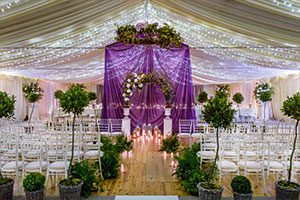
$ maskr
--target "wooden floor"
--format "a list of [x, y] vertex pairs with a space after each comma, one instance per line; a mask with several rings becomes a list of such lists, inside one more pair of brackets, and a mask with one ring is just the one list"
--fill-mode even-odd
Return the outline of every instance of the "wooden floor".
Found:
[[[124, 170], [117, 179], [107, 180], [104, 183], [104, 192], [93, 193], [92, 195], [103, 196], [130, 195], [167, 195], [190, 196], [188, 193], [184, 192], [178, 181], [172, 174], [174, 161], [170, 155], [164, 156], [164, 153], [158, 151], [162, 142], [158, 139], [148, 137], [148, 139], [137, 138], [134, 142], [134, 148], [132, 153], [122, 154], [122, 162]], [[228, 175], [223, 175], [221, 184], [224, 188], [223, 197], [232, 196], [230, 184], [232, 176]], [[254, 196], [265, 196], [264, 194], [262, 181], [260, 180], [257, 187], [254, 187], [255, 177], [256, 176], [250, 177], [254, 192]], [[274, 184], [275, 178], [270, 178], [267, 183], [268, 196], [274, 196], [275, 194]], [[58, 196], [58, 191], [57, 187], [53, 189], [50, 185], [50, 180], [46, 190], [46, 196]]]

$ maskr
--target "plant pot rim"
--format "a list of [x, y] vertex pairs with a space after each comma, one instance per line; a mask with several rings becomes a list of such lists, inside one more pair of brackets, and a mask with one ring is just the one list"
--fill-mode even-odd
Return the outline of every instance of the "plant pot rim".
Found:
[[6, 187], [10, 185], [13, 185], [14, 183], [14, 179], [11, 179], [11, 182], [4, 184], [0, 185], [0, 189], [2, 187]]
[[290, 192], [295, 191], [300, 191], [300, 184], [293, 182], [289, 182], [292, 183], [298, 186], [298, 188], [296, 189], [291, 189], [280, 186], [279, 183], [282, 182], [287, 181], [285, 180], [279, 180], [275, 181], [275, 183], [276, 187], [280, 187], [278, 188], [283, 189], [287, 191], [292, 191]]
[[83, 181], [81, 179], [81, 181], [78, 185], [72, 186], [64, 186], [60, 184], [60, 183], [59, 181], [57, 185], [62, 188], [68, 188], [68, 189], [81, 187], [83, 185]]
[[213, 192], [218, 193], [223, 191], [225, 189], [221, 186], [222, 185], [214, 184], [217, 185], [221, 188], [220, 189], [214, 190], [208, 189], [201, 187], [201, 183], [202, 184], [207, 182], [201, 182], [197, 184], [197, 188], [205, 191]]
[[252, 196], [253, 195], [253, 191], [251, 189], [251, 193], [246, 194], [242, 193], [240, 193], [232, 191], [234, 194], [238, 194], [240, 196]]
[[24, 190], [25, 193], [38, 193], [42, 191], [45, 191], [45, 186], [40, 190], [32, 191], [28, 191]]

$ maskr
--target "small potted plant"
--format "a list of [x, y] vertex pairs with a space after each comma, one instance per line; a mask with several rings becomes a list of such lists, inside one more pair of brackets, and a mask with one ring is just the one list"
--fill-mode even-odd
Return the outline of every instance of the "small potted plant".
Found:
[[83, 185], [83, 181], [77, 178], [72, 178], [71, 173], [73, 164], [74, 150], [74, 139], [75, 129], [76, 117], [80, 115], [84, 112], [84, 108], [89, 105], [89, 99], [88, 92], [84, 91], [84, 86], [81, 84], [72, 84], [68, 89], [68, 90], [60, 95], [59, 100], [60, 106], [65, 113], [73, 113], [72, 132], [72, 148], [70, 161], [66, 179], [61, 180], [58, 184], [60, 197], [63, 200], [68, 200], [70, 199], [75, 200], [79, 200], [82, 186]]
[[227, 94], [223, 91], [217, 91], [214, 98], [209, 99], [206, 105], [204, 105], [203, 116], [204, 114], [204, 121], [212, 125], [216, 130], [216, 140], [217, 144], [216, 153], [213, 164], [210, 168], [209, 176], [208, 177], [207, 182], [203, 182], [198, 184], [199, 196], [201, 200], [209, 200], [213, 199], [216, 200], [220, 200], [222, 195], [223, 187], [212, 182], [212, 176], [217, 168], [216, 163], [218, 158], [219, 152], [219, 131], [222, 127], [223, 129], [229, 128], [233, 120], [234, 116], [235, 110], [231, 108], [233, 102], [229, 102], [227, 98]]
[[[208, 94], [204, 91], [203, 91], [200, 93], [199, 94], [196, 100], [196, 101], [200, 103], [200, 107], [203, 103], [207, 102], [208, 96]], [[200, 118], [202, 121], [202, 106], [201, 109], [201, 113]]]
[[239, 113], [239, 117], [242, 122], [242, 120], [240, 110], [240, 105], [244, 100], [244, 98], [242, 94], [238, 92], [234, 94], [232, 100], [237, 104]]
[[300, 117], [300, 94], [299, 92], [290, 97], [288, 96], [286, 100], [283, 102], [283, 106], [281, 110], [283, 114], [295, 120], [296, 120], [295, 130], [295, 134], [293, 144], [293, 148], [291, 153], [289, 166], [288, 175], [288, 181], [284, 180], [278, 181], [275, 182], [276, 188], [276, 199], [281, 200], [281, 199], [288, 200], [298, 200], [300, 191], [300, 185], [297, 183], [291, 182], [291, 178], [293, 163], [293, 159], [296, 146], [298, 133], [297, 134]]
[[[16, 97], [14, 95], [10, 96], [5, 92], [0, 91], [0, 120], [5, 119], [9, 119], [14, 118], [15, 105], [14, 107], [14, 105], [16, 101]], [[0, 172], [0, 199], [8, 200], [12, 200], [13, 198], [13, 190], [14, 180], [10, 178], [5, 178], [2, 176], [1, 169]]]
[[38, 172], [32, 172], [28, 176], [27, 175], [23, 181], [23, 185], [26, 197], [26, 200], [43, 200], [44, 193], [45, 187], [45, 176]]
[[252, 200], [253, 192], [251, 189], [251, 184], [248, 178], [244, 176], [237, 176], [232, 179], [231, 184], [233, 195], [233, 199], [236, 200]]

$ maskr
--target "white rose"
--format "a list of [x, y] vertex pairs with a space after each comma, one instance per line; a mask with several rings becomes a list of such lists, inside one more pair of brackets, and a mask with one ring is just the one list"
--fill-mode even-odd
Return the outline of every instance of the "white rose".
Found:
[[123, 97], [126, 97], [126, 95], [127, 94], [123, 93]]
[[142, 74], [141, 77], [144, 77], [144, 74]]
[[127, 82], [131, 82], [131, 79], [127, 79]]
[[130, 88], [130, 84], [125, 85], [128, 87], [126, 88]]
[[125, 101], [129, 101], [129, 98], [125, 97], [127, 98], [124, 98]]
[[144, 86], [143, 85], [141, 82], [139, 85], [140, 88]]
[[132, 96], [134, 94], [132, 92], [128, 95]]
[[137, 83], [138, 81], [138, 79], [135, 79], [134, 82]]
[[137, 75], [138, 74], [134, 73], [134, 77], [137, 77]]
[[127, 93], [131, 93], [131, 90], [129, 89], [127, 89]]

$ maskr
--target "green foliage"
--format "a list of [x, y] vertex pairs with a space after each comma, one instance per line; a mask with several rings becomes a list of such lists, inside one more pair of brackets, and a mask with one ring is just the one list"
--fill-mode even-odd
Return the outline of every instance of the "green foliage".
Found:
[[[182, 149], [179, 153], [179, 156], [175, 156], [175, 160], [179, 161], [178, 162], [178, 165], [174, 174], [180, 181], [180, 183], [188, 193], [189, 193], [196, 196], [198, 195], [198, 190], [197, 185], [198, 183], [207, 181], [209, 175], [208, 168], [200, 168], [200, 164], [199, 159], [197, 155], [197, 153], [200, 149], [200, 143], [194, 143], [191, 148], [186, 148]], [[217, 176], [216, 172], [212, 176], [213, 179], [216, 180]], [[204, 163], [204, 165], [202, 166], [208, 165]]]
[[64, 94], [62, 90], [57, 90], [54, 92], [54, 96], [57, 100], [58, 99]]
[[219, 190], [221, 187], [218, 185], [213, 183], [205, 182], [206, 183], [202, 183], [201, 186], [202, 187], [206, 189], [213, 190]]
[[23, 186], [25, 191], [33, 192], [34, 191], [42, 190], [45, 186], [45, 180], [46, 180], [45, 176], [38, 172], [33, 172], [28, 175], [27, 175], [23, 181]]
[[169, 27], [169, 25], [165, 23], [164, 26], [159, 28], [157, 23], [151, 24], [144, 24], [140, 23], [135, 26], [131, 25], [129, 25], [118, 27], [117, 32], [117, 37], [115, 38], [117, 42], [124, 42], [127, 44], [141, 44], [145, 45], [150, 44], [155, 44], [163, 48], [169, 49], [172, 45], [172, 44], [176, 46], [176, 47], [180, 47], [183, 42], [183, 38], [180, 35], [180, 33], [177, 33], [174, 29], [174, 28]]
[[63, 186], [69, 187], [72, 186], [76, 186], [80, 184], [81, 180], [81, 179], [74, 178], [70, 177], [71, 178], [61, 180], [59, 183]]
[[[117, 150], [115, 146], [116, 145], [113, 145], [111, 140], [107, 137], [103, 136], [101, 138], [101, 143], [102, 141], [103, 145], [101, 149], [103, 152], [104, 153], [102, 159], [101, 157], [101, 162], [102, 174], [104, 179], [110, 179], [118, 177], [120, 170], [121, 161], [120, 154]], [[99, 166], [99, 164], [100, 163], [96, 162], [96, 166]]]
[[123, 134], [116, 136], [116, 141], [115, 145], [114, 145], [117, 151], [117, 152], [121, 153], [125, 151], [129, 151], [133, 149], [133, 140], [128, 140], [128, 138]]
[[23, 90], [25, 98], [29, 101], [27, 102], [34, 103], [40, 100], [41, 99], [42, 99], [44, 91], [43, 90], [40, 86], [38, 82], [30, 82], [32, 83], [23, 85]]
[[286, 181], [280, 181], [278, 184], [278, 185], [287, 189], [295, 189], [293, 190], [298, 189], [298, 185], [297, 185], [294, 183]]
[[241, 104], [244, 100], [244, 98], [242, 94], [238, 92], [234, 94], [232, 99], [233, 99], [234, 102], [238, 104]]
[[14, 117], [15, 106], [14, 105], [16, 101], [16, 97], [14, 95], [10, 96], [5, 92], [0, 91], [0, 119], [3, 118], [9, 119]]
[[173, 153], [171, 152], [175, 153], [179, 150], [180, 144], [179, 139], [178, 141], [177, 135], [173, 135], [167, 138], [162, 141], [162, 145], [159, 151], [166, 151], [168, 153]]
[[212, 124], [213, 127], [218, 128], [225, 128], [223, 129], [229, 128], [233, 120], [235, 112], [237, 112], [235, 110], [231, 108], [232, 104], [232, 103], [227, 100], [227, 98], [221, 98], [217, 95], [213, 98], [208, 100], [208, 102], [204, 107], [203, 113], [204, 117], [204, 119], [207, 123]]
[[229, 96], [230, 90], [230, 85], [228, 84], [220, 84], [218, 85], [217, 86], [217, 87], [215, 91], [217, 93], [219, 91], [225, 92], [227, 95], [228, 96]]
[[233, 178], [231, 182], [232, 191], [238, 193], [244, 194], [248, 194], [252, 192], [251, 188], [251, 184], [248, 178], [244, 176], [237, 176]]
[[90, 101], [93, 101], [97, 99], [97, 96], [95, 92], [88, 92], [88, 96]]
[[215, 96], [218, 96], [220, 98], [227, 98], [228, 96], [228, 94], [226, 92], [222, 91], [216, 91]]
[[256, 86], [254, 92], [254, 97], [255, 97], [257, 101], [265, 102], [272, 101], [272, 94], [274, 94], [274, 88], [272, 87], [267, 83], [256, 83]]
[[203, 91], [200, 93], [199, 94], [196, 100], [200, 103], [201, 103], [201, 104], [206, 102], [208, 98], [208, 94], [204, 91]]
[[3, 185], [5, 185], [12, 182], [14, 180], [10, 178], [0, 178], [0, 186]]
[[72, 113], [78, 116], [79, 115], [83, 113], [85, 107], [88, 106], [89, 102], [88, 91], [87, 93], [84, 89], [85, 87], [81, 84], [72, 84], [68, 89], [66, 92], [60, 94], [62, 95], [59, 98], [60, 106], [65, 113]]
[[72, 166], [71, 175], [73, 178], [80, 179], [84, 182], [82, 187], [81, 194], [83, 196], [86, 198], [88, 198], [91, 194], [92, 191], [96, 192], [100, 186], [100, 183], [97, 178], [95, 174], [96, 174], [96, 168], [94, 168], [91, 166], [90, 166], [88, 161], [80, 161], [82, 162], [77, 162]]
[[288, 96], [286, 100], [283, 103], [282, 109], [280, 110], [284, 113], [283, 114], [291, 118], [296, 120], [300, 120], [300, 94], [299, 92], [290, 97]]

